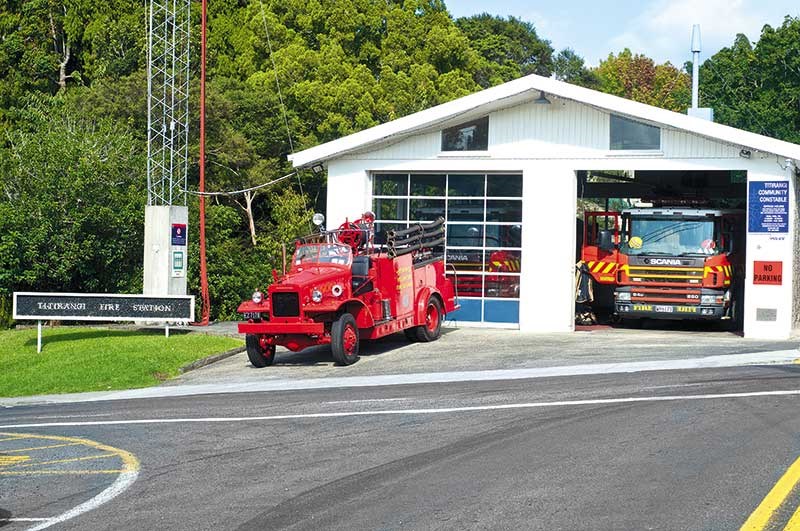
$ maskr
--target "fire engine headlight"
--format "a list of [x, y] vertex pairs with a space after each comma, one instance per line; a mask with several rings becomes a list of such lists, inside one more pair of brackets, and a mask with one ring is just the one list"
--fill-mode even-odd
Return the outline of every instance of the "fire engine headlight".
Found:
[[715, 295], [702, 295], [701, 298], [701, 304], [717, 304], [722, 302], [723, 297]]
[[629, 292], [617, 292], [616, 291], [615, 296], [618, 301], [631, 301], [631, 293]]
[[322, 298], [323, 295], [321, 291], [316, 288], [314, 288], [311, 293], [312, 302], [317, 303], [321, 302]]
[[337, 284], [332, 287], [331, 293], [332, 292], [333, 297], [338, 297], [342, 295], [343, 291], [343, 287], [341, 285]]
[[259, 291], [255, 291], [252, 295], [252, 302], [259, 304], [263, 301], [263, 294]]

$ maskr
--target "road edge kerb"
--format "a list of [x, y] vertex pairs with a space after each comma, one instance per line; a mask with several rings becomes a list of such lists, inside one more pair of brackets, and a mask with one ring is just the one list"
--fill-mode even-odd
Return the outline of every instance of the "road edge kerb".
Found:
[[179, 373], [181, 374], [204, 367], [245, 351], [246, 346], [240, 346], [218, 354], [211, 355], [183, 366], [178, 369]]
[[641, 362], [599, 363], [516, 369], [505, 369], [482, 371], [462, 371], [363, 376], [326, 377], [305, 379], [290, 379], [258, 381], [234, 381], [224, 384], [192, 384], [169, 386], [162, 386], [116, 391], [0, 398], [0, 407], [7, 408], [22, 406], [173, 397], [254, 392], [287, 391], [330, 388], [369, 387], [393, 385], [444, 383], [471, 381], [530, 379], [550, 377], [568, 377], [670, 370], [683, 370], [748, 366], [791, 365], [800, 359], [800, 349], [794, 349], [710, 356], [705, 357]]

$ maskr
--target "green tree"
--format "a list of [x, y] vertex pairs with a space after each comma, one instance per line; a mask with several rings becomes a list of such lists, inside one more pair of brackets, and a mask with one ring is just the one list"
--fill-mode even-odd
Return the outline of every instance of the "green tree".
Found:
[[800, 18], [786, 17], [782, 25], [776, 29], [768, 25], [763, 27], [759, 41], [753, 46], [745, 35], [738, 34], [731, 47], [724, 48], [703, 63], [700, 68], [701, 92], [701, 104], [714, 108], [715, 120], [725, 124], [795, 143], [800, 142]]
[[595, 73], [593, 70], [585, 66], [584, 59], [577, 54], [570, 48], [566, 48], [559, 52], [553, 61], [553, 72], [556, 79], [588, 88], [596, 88], [599, 82]]
[[141, 257], [143, 222], [143, 207], [145, 200], [143, 147], [126, 128], [109, 120], [88, 120], [67, 106], [62, 98], [45, 98], [32, 101], [16, 118], [26, 126], [19, 126], [8, 135], [8, 142], [0, 151], [0, 296], [7, 296], [14, 290], [114, 292], [139, 291], [141, 282]]
[[553, 49], [548, 41], [540, 38], [532, 24], [512, 16], [505, 18], [485, 13], [457, 19], [456, 25], [467, 37], [471, 46], [486, 60], [478, 80], [480, 85], [485, 87], [514, 79], [524, 75], [535, 74], [550, 76], [553, 70]]
[[641, 54], [634, 54], [627, 48], [617, 55], [611, 54], [594, 70], [598, 80], [598, 90], [636, 101], [678, 112], [685, 112], [691, 102], [691, 79], [687, 73], [674, 67], [671, 63], [657, 64], [651, 59]]

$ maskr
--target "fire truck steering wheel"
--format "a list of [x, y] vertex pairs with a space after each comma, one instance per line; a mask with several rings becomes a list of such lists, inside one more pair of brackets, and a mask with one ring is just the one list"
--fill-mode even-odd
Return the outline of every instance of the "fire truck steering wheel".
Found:
[[342, 243], [350, 246], [354, 252], [364, 243], [364, 231], [359, 228], [358, 225], [352, 222], [345, 222], [338, 228], [338, 240]]

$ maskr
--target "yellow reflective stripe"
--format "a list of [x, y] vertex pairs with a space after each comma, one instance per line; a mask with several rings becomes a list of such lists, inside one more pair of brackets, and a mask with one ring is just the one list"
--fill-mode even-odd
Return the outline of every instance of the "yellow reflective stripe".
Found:
[[723, 270], [723, 266], [716, 266], [716, 268], [718, 272], [722, 272]]
[[614, 263], [609, 263], [603, 271], [602, 273], [605, 274], [609, 273], [613, 269], [616, 264]]
[[676, 267], [658, 266], [629, 266], [629, 270], [655, 270], [678, 271], [699, 272], [703, 272], [703, 268]]

